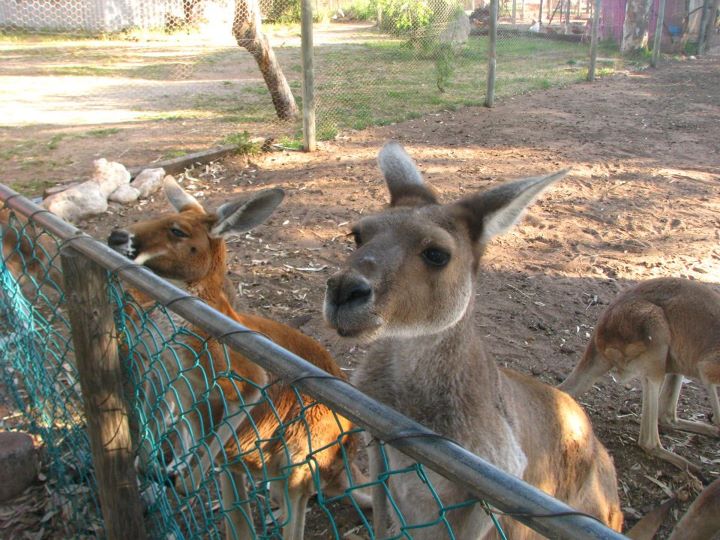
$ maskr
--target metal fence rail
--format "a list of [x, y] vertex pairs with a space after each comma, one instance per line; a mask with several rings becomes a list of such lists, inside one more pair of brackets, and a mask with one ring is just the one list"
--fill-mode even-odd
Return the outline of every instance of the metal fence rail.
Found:
[[[474, 496], [547, 536], [554, 538], [623, 538], [594, 519], [576, 512], [537, 489], [502, 471], [450, 441], [438, 436], [417, 423], [365, 395], [343, 380], [334, 377], [262, 336], [248, 330], [231, 319], [217, 312], [201, 301], [161, 279], [145, 268], [137, 265], [6, 187], [0, 184], [0, 200], [17, 215], [22, 216], [36, 229], [56, 237], [58, 250], [70, 251], [102, 267], [113, 283], [117, 277], [126, 285], [151, 296], [162, 311], [167, 309], [234, 350], [238, 351], [291, 385], [297, 392], [313, 397], [370, 432], [377, 438], [400, 450], [420, 463], [409, 474], [421, 474], [424, 466], [467, 488]], [[221, 536], [225, 509], [220, 511], [210, 504], [179, 516], [171, 506], [187, 502], [171, 488], [170, 496], [156, 492], [155, 499], [165, 497], [163, 504], [153, 503], [165, 513], [148, 527], [153, 536], [172, 534], [182, 537], [200, 533], [210, 537]], [[205, 472], [207, 476], [194, 494], [211, 491], [224, 471], [219, 459], [216, 468]], [[0, 303], [8, 310], [10, 271], [6, 256], [0, 266], [4, 280]], [[258, 536], [269, 537], [278, 533], [272, 512], [269, 508], [265, 519], [271, 524], [259, 527]], [[354, 505], [360, 516], [361, 525], [372, 538], [369, 526], [371, 520]], [[24, 359], [37, 364], [31, 369], [40, 370], [44, 361], [41, 353]], [[364, 486], [351, 485], [341, 497], [352, 499], [352, 492]], [[208, 447], [202, 440], [195, 440], [195, 450]], [[452, 508], [440, 506], [439, 520]], [[400, 532], [400, 537], [412, 537], [412, 528]], [[26, 233], [26, 225], [13, 230], [15, 235]], [[168, 482], [167, 470], [160, 470], [161, 481]], [[330, 516], [335, 537], [341, 535]], [[202, 518], [205, 512], [218, 515], [211, 519]], [[75, 427], [82, 426], [82, 418], [75, 418]], [[325, 499], [319, 495], [317, 502], [323, 506]], [[391, 471], [392, 474], [404, 474], [408, 471]], [[370, 478], [370, 483], [387, 480]], [[172, 523], [183, 518], [186, 523]], [[228, 429], [222, 423], [218, 430]], [[200, 459], [195, 452], [190, 458]], [[166, 438], [157, 443], [168, 444]], [[123, 301], [127, 296], [115, 296]], [[70, 356], [63, 361], [72, 363]], [[141, 429], [150, 430], [146, 423]], [[199, 522], [194, 530], [193, 520]], [[47, 278], [47, 270], [40, 277]], [[147, 349], [150, 344], [139, 344]], [[53, 400], [49, 395], [42, 399]], [[13, 324], [11, 312], [9, 324]], [[176, 335], [164, 339], [172, 340]]]

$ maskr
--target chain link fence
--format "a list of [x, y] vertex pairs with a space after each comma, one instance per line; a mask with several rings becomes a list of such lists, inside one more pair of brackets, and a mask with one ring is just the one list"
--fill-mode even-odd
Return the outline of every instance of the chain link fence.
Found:
[[5, 178], [11, 178], [25, 194], [40, 194], [46, 186], [90, 176], [93, 160], [103, 156], [134, 168], [227, 144], [249, 145], [253, 136], [295, 142], [302, 125], [275, 105], [251, 49], [259, 37], [245, 31], [257, 12], [262, 22], [261, 29], [276, 56], [290, 92], [300, 98], [301, 72], [298, 2], [293, 0], [242, 1], [226, 0], [131, 0], [120, 2], [105, 0], [11, 0], [0, 3], [0, 49], [3, 59], [0, 69], [0, 114], [2, 118], [0, 156]]
[[[21, 413], [16, 425], [37, 435], [43, 441], [45, 466], [52, 491], [40, 493], [45, 513], [33, 534], [79, 538], [115, 537], [190, 538], [374, 538], [367, 489], [381, 484], [397, 523], [393, 538], [409, 538], [425, 528], [454, 539], [451, 516], [479, 504], [502, 538], [502, 522], [512, 516], [552, 537], [622, 538], [590, 517], [575, 511], [350, 387], [338, 366], [325, 366], [315, 356], [310, 364], [276, 345], [262, 334], [242, 326], [70, 226], [0, 184], [2, 258], [0, 262], [0, 330], [4, 353], [0, 375]], [[364, 447], [360, 438], [361, 426], [371, 430], [383, 450], [388, 443], [415, 460], [400, 470], [388, 469], [376, 478], [366, 478], [362, 470]], [[437, 502], [437, 512], [421, 521], [407, 521], [387, 484], [402, 475], [413, 478], [415, 489], [428, 491]], [[434, 484], [444, 477], [467, 487], [467, 500], [444, 501]], [[249, 360], [256, 361], [268, 372], [267, 382], [238, 368]], [[12, 537], [29, 532], [26, 527], [5, 531]], [[262, 327], [264, 334], [273, 335], [273, 325]], [[107, 327], [102, 321], [105, 310], [110, 316]], [[120, 362], [113, 368], [114, 350]], [[317, 495], [306, 512], [310, 495]], [[108, 424], [109, 415], [121, 421]], [[98, 338], [101, 348], [90, 346]]]
[[[236, 145], [245, 151], [278, 145], [292, 149], [302, 147], [302, 99], [301, 2], [306, 1], [313, 13], [316, 132], [318, 140], [331, 139], [343, 131], [396, 122], [438, 111], [486, 103], [491, 39], [491, 5], [479, 0], [182, 0], [130, 0], [120, 3], [103, 0], [10, 0], [0, 4], [0, 49], [5, 59], [0, 67], [1, 161], [5, 175], [24, 193], [36, 195], [55, 183], [88, 177], [92, 161], [101, 156], [136, 168], [225, 144]], [[590, 64], [590, 29], [594, 6], [593, 0], [498, 0], [498, 10], [494, 94], [501, 98], [585, 79]], [[695, 52], [703, 16], [711, 37], [717, 10], [711, 0], [704, 16], [703, 0], [668, 0], [661, 44], [668, 53]], [[623, 41], [627, 0], [603, 0], [600, 4], [598, 74], [610, 73], [624, 62], [618, 53]], [[660, 0], [653, 0], [647, 34], [652, 42]]]

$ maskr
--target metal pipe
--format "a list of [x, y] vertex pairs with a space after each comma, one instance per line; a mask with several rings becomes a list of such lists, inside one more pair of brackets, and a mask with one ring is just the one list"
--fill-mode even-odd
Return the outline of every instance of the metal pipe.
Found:
[[548, 537], [566, 539], [587, 538], [617, 540], [625, 538], [589, 516], [580, 515], [564, 503], [498, 468], [447, 439], [439, 438], [430, 430], [393, 409], [365, 395], [346, 381], [328, 377], [326, 372], [211, 308], [207, 304], [160, 278], [146, 268], [138, 266], [108, 247], [8, 188], [0, 183], [0, 200], [4, 200], [7, 206], [28, 217], [59, 237], [76, 250], [120, 277], [132, 286], [149, 295], [172, 311], [275, 374], [307, 394], [321, 401], [382, 440], [452, 481], [464, 487], [502, 512], [519, 514], [514, 518]]

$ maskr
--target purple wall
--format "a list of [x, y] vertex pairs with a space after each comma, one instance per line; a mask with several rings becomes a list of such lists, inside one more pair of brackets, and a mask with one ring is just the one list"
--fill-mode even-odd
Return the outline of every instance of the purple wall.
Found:
[[[619, 44], [622, 40], [624, 19], [627, 0], [602, 0], [601, 11], [600, 34], [602, 39], [611, 38]], [[682, 28], [683, 19], [686, 14], [685, 0], [666, 0], [664, 24], [663, 41], [670, 41], [671, 37], [676, 37]], [[653, 5], [651, 9], [649, 35], [649, 41], [652, 42], [654, 36], [659, 0], [653, 0]], [[695, 3], [691, 1], [691, 10]]]

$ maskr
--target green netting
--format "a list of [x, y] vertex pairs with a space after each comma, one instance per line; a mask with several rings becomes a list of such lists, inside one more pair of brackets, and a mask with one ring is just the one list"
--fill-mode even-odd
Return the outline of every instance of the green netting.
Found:
[[3, 257], [0, 263], [0, 349], [2, 353], [1, 373], [7, 397], [21, 414], [19, 427], [42, 437], [44, 463], [50, 479], [48, 484], [54, 491], [52, 498], [58, 509], [52, 522], [55, 529], [67, 537], [95, 537], [102, 527], [88, 438], [85, 430], [80, 391], [74, 362], [69, 323], [65, 315], [65, 308], [56, 255], [57, 239], [12, 215], [2, 230]]
[[[240, 376], [234, 371], [232, 352], [156, 302], [140, 296], [109, 272], [107, 294], [114, 311], [128, 399], [133, 411], [130, 423], [141, 497], [145, 512], [146, 527], [152, 538], [281, 538], [298, 517], [307, 538], [342, 538], [351, 533], [373, 539], [371, 512], [362, 505], [372, 485], [383, 484], [396, 524], [391, 538], [411, 538], [418, 530], [431, 528], [443, 537], [455, 538], [449, 521], [454, 512], [463, 512], [479, 500], [444, 501], [434, 486], [432, 473], [416, 463], [369, 480], [359, 477], [366, 447], [359, 429], [321, 403], [271, 376], [262, 386]], [[0, 262], [0, 343], [4, 349], [0, 371], [6, 391], [22, 419], [18, 427], [36, 434], [44, 441], [44, 460], [53, 494], [59, 494], [57, 518], [52, 524], [56, 537], [102, 537], [103, 527], [65, 303], [59, 253], [64, 243], [11, 211], [2, 227], [3, 256]], [[436, 502], [437, 511], [422, 522], [405, 518], [389, 487], [398, 476], [411, 476], [420, 490]], [[315, 494], [305, 517], [306, 495]]]

